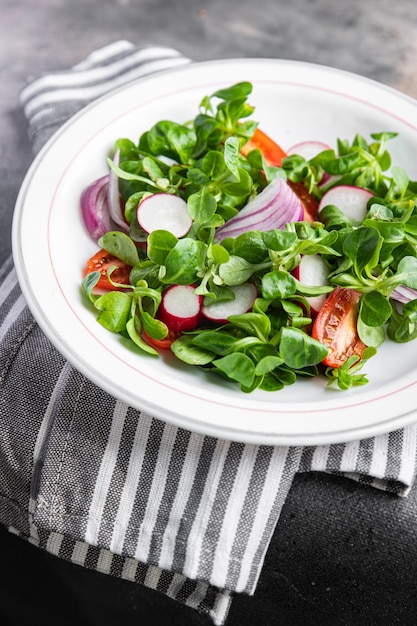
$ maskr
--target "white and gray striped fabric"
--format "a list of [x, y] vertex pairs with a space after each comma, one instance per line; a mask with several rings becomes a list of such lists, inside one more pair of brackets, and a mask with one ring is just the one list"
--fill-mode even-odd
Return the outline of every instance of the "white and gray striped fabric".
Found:
[[[186, 431], [131, 408], [101, 390], [72, 367], [47, 340], [35, 322], [22, 297], [11, 258], [0, 270], [0, 492], [0, 523], [37, 546], [72, 562], [146, 585], [211, 616], [213, 624], [224, 624], [234, 592], [254, 593], [267, 548], [296, 472], [320, 471], [346, 475], [358, 481], [405, 497], [415, 476], [417, 426], [412, 425], [395, 432], [362, 441], [320, 447], [268, 447], [231, 442]], [[120, 41], [99, 50], [70, 70], [41, 77], [27, 86], [20, 95], [36, 153], [61, 124], [88, 102], [131, 79], [189, 62], [175, 50], [151, 47], [139, 49], [128, 42]]]

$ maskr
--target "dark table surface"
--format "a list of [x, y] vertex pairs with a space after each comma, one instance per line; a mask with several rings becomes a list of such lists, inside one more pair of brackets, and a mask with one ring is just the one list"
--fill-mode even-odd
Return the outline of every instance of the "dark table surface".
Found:
[[[138, 45], [160, 44], [173, 46], [194, 60], [242, 57], [270, 57], [309, 61], [349, 70], [377, 80], [417, 98], [417, 3], [413, 0], [352, 0], [343, 3], [330, 0], [256, 0], [198, 0], [39, 0], [0, 0], [0, 261], [10, 253], [10, 229], [16, 196], [32, 157], [25, 121], [18, 102], [18, 91], [30, 80], [43, 72], [66, 68], [82, 60], [90, 51], [118, 39], [127, 39]], [[227, 626], [242, 626], [256, 623], [268, 625], [380, 625], [417, 624], [417, 488], [413, 488], [408, 498], [401, 499], [342, 478], [318, 474], [297, 476], [282, 512], [254, 598], [238, 597], [233, 604]], [[59, 575], [61, 587], [67, 584], [73, 594], [89, 593], [90, 606], [96, 602], [95, 616], [84, 620], [89, 624], [145, 624], [196, 625], [210, 624], [207, 619], [143, 589], [141, 620], [133, 619], [132, 612], [105, 618], [108, 579], [100, 574], [94, 584], [85, 580], [75, 565]], [[26, 553], [14, 538], [0, 535], [4, 555], [1, 569], [8, 570], [16, 556], [33, 560], [42, 584], [56, 585], [54, 557], [39, 555], [31, 545]], [[14, 587], [24, 598], [34, 579], [15, 578]], [[127, 607], [132, 589], [122, 583], [118, 590], [120, 602]], [[49, 625], [53, 620], [43, 617], [40, 603], [39, 613], [32, 613], [30, 623]]]

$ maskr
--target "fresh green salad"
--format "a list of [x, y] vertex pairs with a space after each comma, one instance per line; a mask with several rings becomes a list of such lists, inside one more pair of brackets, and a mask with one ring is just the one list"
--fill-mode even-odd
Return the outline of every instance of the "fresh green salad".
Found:
[[138, 141], [119, 137], [108, 161], [109, 173], [91, 183], [81, 194], [81, 213], [87, 230], [98, 245], [98, 252], [86, 262], [81, 287], [102, 326], [127, 338], [144, 353], [155, 357], [170, 349], [180, 361], [211, 371], [239, 385], [243, 393], [254, 390], [277, 391], [301, 378], [321, 376], [342, 390], [369, 382], [362, 367], [386, 339], [401, 343], [417, 338], [417, 185], [391, 158], [388, 146], [397, 133], [383, 132], [337, 140], [334, 147], [311, 138], [285, 149], [265, 134], [252, 118], [254, 110], [249, 101], [253, 84], [244, 81], [204, 97], [194, 119], [184, 123], [162, 120], [140, 136]]

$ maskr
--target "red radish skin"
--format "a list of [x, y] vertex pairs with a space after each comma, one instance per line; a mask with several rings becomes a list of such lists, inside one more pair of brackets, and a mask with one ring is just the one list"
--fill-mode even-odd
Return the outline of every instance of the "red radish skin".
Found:
[[[301, 259], [300, 263], [293, 271], [294, 277], [302, 284], [308, 286], [320, 286], [329, 285], [328, 278], [329, 269], [320, 255], [304, 255]], [[311, 311], [311, 315], [315, 317], [326, 300], [329, 294], [321, 294], [323, 295], [308, 297], [306, 298], [310, 305]]]
[[171, 285], [162, 293], [162, 301], [158, 310], [157, 316], [160, 321], [164, 322], [171, 331], [180, 332], [194, 330], [199, 324], [201, 320], [202, 296], [198, 295], [194, 293], [195, 285]]
[[167, 230], [179, 238], [185, 236], [192, 226], [192, 219], [189, 214], [186, 201], [179, 197], [172, 194], [164, 193], [158, 193], [144, 198], [139, 204], [137, 210], [137, 216], [138, 222], [145, 232], [150, 233], [155, 230]]
[[326, 192], [320, 201], [318, 210], [319, 214], [325, 206], [333, 205], [340, 209], [348, 218], [358, 222], [362, 222], [367, 212], [367, 206], [368, 202], [373, 196], [372, 192], [368, 191], [367, 189], [348, 185], [339, 185]]
[[235, 293], [235, 299], [227, 301], [213, 303], [202, 307], [202, 314], [208, 319], [214, 322], [221, 323], [225, 323], [231, 315], [237, 315], [245, 313], [251, 310], [254, 303], [257, 297], [258, 293], [257, 287], [252, 283], [243, 283], [243, 284], [231, 287], [229, 288]]

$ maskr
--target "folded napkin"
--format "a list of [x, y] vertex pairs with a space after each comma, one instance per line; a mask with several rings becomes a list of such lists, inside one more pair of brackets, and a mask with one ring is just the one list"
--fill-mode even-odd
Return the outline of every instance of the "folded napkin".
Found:
[[[346, 475], [359, 481], [406, 497], [415, 476], [417, 426], [412, 425], [385, 435], [343, 444], [309, 447], [278, 447], [238, 443], [193, 433], [137, 411], [107, 394], [74, 369], [50, 343], [31, 316], [19, 287], [11, 258], [0, 271], [0, 521], [13, 532], [52, 553], [83, 566], [146, 585], [211, 616], [214, 625], [225, 623], [233, 593], [254, 593], [267, 549], [295, 473], [309, 471], [320, 471]], [[150, 73], [190, 62], [178, 52], [168, 48], [147, 47], [139, 49], [127, 41], [118, 41], [95, 52], [68, 71], [45, 75], [26, 86], [20, 95], [35, 153], [62, 123], [91, 100], [124, 83]]]

